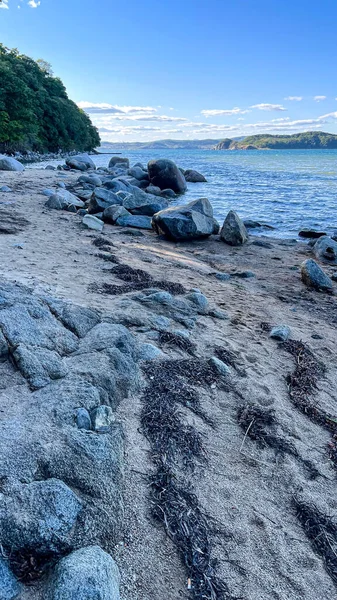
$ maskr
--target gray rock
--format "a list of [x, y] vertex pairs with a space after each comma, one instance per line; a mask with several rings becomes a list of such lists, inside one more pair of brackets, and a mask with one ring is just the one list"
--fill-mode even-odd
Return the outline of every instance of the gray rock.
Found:
[[66, 376], [67, 369], [61, 358], [56, 352], [43, 348], [34, 349], [23, 344], [19, 344], [15, 349], [12, 354], [17, 366], [23, 375], [27, 380], [32, 389], [38, 389], [50, 383], [50, 379], [59, 379]]
[[104, 210], [103, 215], [103, 221], [107, 223], [115, 224], [118, 219], [122, 217], [132, 216], [131, 215], [123, 206], [119, 205], [112, 205], [110, 206]]
[[211, 364], [213, 365], [220, 375], [225, 376], [229, 375], [231, 372], [231, 370], [229, 366], [219, 359], [217, 357], [213, 356], [210, 360]]
[[94, 187], [98, 187], [102, 186], [102, 180], [98, 175], [92, 174], [88, 174], [90, 175], [82, 175], [77, 179], [78, 183], [86, 183], [96, 186]]
[[89, 169], [96, 169], [96, 167], [89, 155], [84, 153], [84, 154], [77, 155], [70, 157], [69, 156], [66, 160], [66, 164], [71, 168], [78, 170], [85, 171]]
[[0, 187], [0, 192], [11, 192], [13, 191], [9, 186], [5, 185]]
[[84, 202], [80, 200], [74, 195], [66, 190], [60, 188], [57, 193], [55, 193], [49, 197], [45, 204], [49, 208], [51, 208], [59, 210], [63, 209], [67, 210], [71, 208], [84, 208]]
[[161, 194], [164, 198], [165, 197], [173, 199], [177, 197], [177, 195], [173, 190], [168, 188], [169, 189], [166, 189], [162, 190]]
[[238, 277], [244, 279], [255, 278], [256, 276], [254, 272], [250, 271], [237, 271], [230, 274], [234, 277]]
[[0, 557], [0, 600], [15, 600], [20, 592], [22, 587], [16, 579], [10, 570], [6, 562]]
[[103, 211], [107, 208], [113, 205], [121, 205], [122, 201], [120, 197], [114, 192], [101, 187], [97, 187], [94, 191], [92, 195], [88, 206], [88, 210], [90, 214], [94, 214]]
[[78, 429], [88, 430], [92, 430], [92, 425], [90, 415], [87, 409], [81, 407], [76, 410], [76, 416], [75, 416]]
[[185, 170], [184, 175], [186, 182], [196, 183], [199, 182], [207, 182], [206, 178], [201, 174], [195, 170], [191, 169], [187, 169], [189, 170]]
[[287, 341], [291, 333], [291, 330], [289, 326], [285, 325], [280, 325], [273, 327], [270, 333], [270, 337], [279, 341]]
[[152, 344], [148, 343], [145, 343], [140, 346], [139, 351], [139, 360], [150, 361], [148, 360], [153, 360], [157, 358], [162, 358], [165, 356], [163, 352], [158, 348]]
[[323, 236], [327, 236], [328, 235], [324, 232], [320, 232], [315, 230], [305, 229], [298, 232], [299, 237], [306, 239], [317, 239]]
[[231, 210], [228, 214], [225, 220], [220, 233], [220, 239], [227, 244], [234, 246], [243, 245], [248, 239], [248, 234], [246, 229], [244, 225], [239, 216], [235, 212]]
[[116, 221], [117, 225], [125, 227], [134, 227], [136, 228], [152, 230], [151, 217], [147, 216], [139, 215], [133, 215], [129, 213], [129, 214], [119, 216]]
[[259, 228], [272, 230], [275, 229], [274, 227], [268, 224], [264, 223], [263, 223], [249, 219], [247, 219], [243, 221], [244, 224], [247, 229], [254, 229]]
[[45, 170], [56, 170], [56, 167], [52, 165], [47, 165], [45, 168]]
[[115, 166], [122, 167], [129, 169], [129, 159], [122, 157], [118, 156], [114, 156], [110, 159], [109, 164], [109, 169], [113, 169]]
[[83, 217], [82, 222], [84, 226], [90, 229], [101, 231], [103, 230], [104, 222], [101, 220], [92, 215], [87, 214]]
[[337, 242], [328, 236], [321, 236], [317, 241], [314, 246], [314, 253], [317, 259], [324, 262], [336, 265], [337, 263]]
[[206, 237], [214, 233], [215, 221], [213, 217], [213, 210], [211, 205], [207, 199], [202, 198], [183, 205], [172, 207], [159, 212], [153, 216], [152, 225], [155, 231], [159, 234], [163, 234], [167, 237], [176, 241], [194, 239]]
[[114, 560], [98, 546], [90, 546], [80, 549], [61, 559], [57, 565], [51, 581], [51, 587], [48, 599], [53, 600], [120, 600], [119, 588], [120, 582], [120, 576], [118, 568]]
[[186, 295], [186, 299], [193, 303], [193, 304], [197, 307], [198, 311], [204, 312], [203, 313], [207, 311], [209, 303], [207, 297], [199, 291], [196, 291]]
[[127, 210], [133, 214], [151, 216], [160, 211], [165, 209], [168, 205], [168, 201], [162, 198], [159, 199], [157, 196], [149, 194], [137, 188], [131, 187], [131, 195], [129, 194], [123, 201], [123, 205]]
[[111, 407], [106, 405], [101, 405], [91, 411], [90, 415], [93, 428], [96, 432], [102, 432], [107, 431], [110, 427], [115, 421], [116, 419]]
[[63, 181], [59, 181], [58, 183], [57, 181], [57, 187], [64, 189], [66, 189], [66, 186], [64, 182]]
[[60, 554], [71, 547], [72, 530], [76, 523], [77, 518], [82, 507], [81, 501], [67, 485], [58, 479], [51, 478], [44, 481], [34, 481], [28, 484], [16, 483], [5, 485], [2, 491], [0, 511], [0, 540], [3, 547], [16, 551], [24, 551], [33, 548], [36, 553], [51, 553]]
[[55, 190], [47, 188], [43, 190], [42, 193], [44, 196], [49, 197], [55, 195]]
[[145, 189], [145, 192], [156, 196], [162, 196], [162, 192], [158, 186], [150, 185]]
[[148, 164], [148, 171], [150, 180], [152, 184], [159, 187], [163, 190], [169, 188], [175, 192], [180, 194], [185, 192], [187, 188], [184, 176], [173, 161], [166, 159], [160, 159], [156, 160], [151, 160]]
[[333, 288], [332, 280], [328, 277], [315, 261], [311, 259], [307, 259], [302, 263], [301, 268], [301, 278], [304, 284], [313, 289], [326, 291], [331, 292]]
[[225, 273], [221, 272], [217, 272], [219, 273], [215, 273], [215, 276], [218, 280], [223, 281], [228, 281], [230, 278], [231, 277], [230, 274]]
[[128, 170], [128, 175], [140, 181], [142, 180], [146, 180], [149, 181], [149, 179], [147, 171], [144, 170], [139, 167], [132, 167], [132, 168]]
[[20, 162], [15, 159], [11, 157], [7, 157], [3, 155], [0, 155], [0, 172], [1, 170], [8, 171], [24, 171], [24, 167]]

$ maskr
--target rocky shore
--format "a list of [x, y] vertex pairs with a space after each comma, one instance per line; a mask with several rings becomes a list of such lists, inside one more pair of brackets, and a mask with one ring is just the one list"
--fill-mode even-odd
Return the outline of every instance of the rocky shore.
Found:
[[96, 170], [91, 158], [71, 157], [63, 169], [0, 171], [0, 243], [1, 248], [0, 315], [1, 393], [0, 410], [0, 599], [9, 600], [80, 600], [95, 597], [105, 600], [154, 600], [242, 598], [250, 600], [319, 600], [335, 596], [337, 532], [333, 518], [336, 508], [335, 481], [337, 464], [336, 365], [336, 241], [323, 235], [308, 242], [255, 237], [233, 210], [222, 225], [215, 221], [210, 203], [205, 198], [185, 205], [182, 194], [198, 175], [182, 172], [168, 161], [132, 166], [119, 156], [105, 169]]

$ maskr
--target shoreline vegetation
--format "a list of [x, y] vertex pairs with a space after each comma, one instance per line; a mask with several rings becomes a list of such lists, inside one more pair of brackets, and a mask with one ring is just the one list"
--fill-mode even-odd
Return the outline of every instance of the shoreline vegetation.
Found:
[[65, 88], [61, 80], [53, 75], [50, 64], [40, 59], [36, 61], [22, 54], [16, 49], [9, 49], [0, 43], [0, 152], [4, 154], [13, 154], [17, 152], [24, 155], [30, 152], [45, 153], [54, 153], [75, 151], [91, 151], [100, 144], [100, 138], [97, 129], [92, 124], [88, 115], [69, 99]]

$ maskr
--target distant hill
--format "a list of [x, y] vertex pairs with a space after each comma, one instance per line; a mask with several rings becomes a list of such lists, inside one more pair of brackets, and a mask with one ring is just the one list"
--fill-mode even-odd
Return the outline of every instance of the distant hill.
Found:
[[228, 150], [242, 149], [246, 150], [263, 149], [337, 149], [337, 135], [324, 132], [307, 132], [289, 135], [276, 135], [262, 134], [249, 136], [238, 141], [227, 139], [221, 141], [215, 145], [214, 150]]
[[103, 142], [99, 150], [99, 151], [110, 150], [112, 151], [117, 150], [128, 150], [151, 149], [208, 149], [214, 149], [214, 145], [221, 140], [208, 139], [200, 140], [176, 140], [168, 139], [166, 140], [161, 140], [150, 142], [122, 142], [118, 143], [108, 142]]
[[19, 54], [16, 49], [11, 50], [0, 44], [0, 152], [28, 151], [51, 152], [74, 150], [88, 151], [93, 149], [101, 143], [97, 129], [92, 124], [88, 115], [68, 98], [65, 87], [60, 79], [53, 76], [50, 65], [42, 60], [35, 61], [27, 56]]

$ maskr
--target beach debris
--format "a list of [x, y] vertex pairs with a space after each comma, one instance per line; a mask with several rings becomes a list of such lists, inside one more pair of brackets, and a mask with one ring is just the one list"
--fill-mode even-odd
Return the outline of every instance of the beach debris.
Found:
[[301, 265], [301, 278], [304, 284], [308, 287], [319, 291], [332, 292], [333, 286], [332, 280], [328, 277], [317, 263], [312, 259], [306, 259]]
[[220, 239], [227, 244], [234, 246], [242, 245], [248, 241], [248, 234], [246, 229], [242, 221], [236, 212], [235, 213], [232, 209], [227, 215], [220, 232]]

